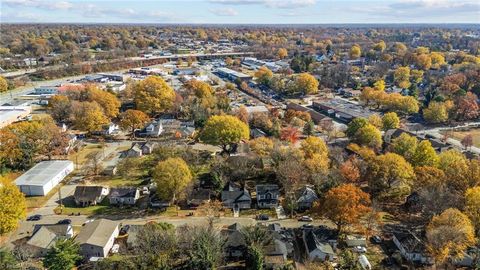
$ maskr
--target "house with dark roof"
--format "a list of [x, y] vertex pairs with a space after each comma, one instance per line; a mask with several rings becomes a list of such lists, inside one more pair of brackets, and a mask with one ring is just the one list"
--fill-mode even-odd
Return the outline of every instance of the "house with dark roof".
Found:
[[319, 199], [315, 191], [311, 186], [307, 185], [300, 189], [299, 195], [297, 201], [297, 208], [302, 211], [310, 209], [313, 205]]
[[76, 186], [74, 194], [74, 198], [76, 205], [84, 207], [92, 205], [95, 205], [102, 202], [102, 201], [109, 193], [109, 189], [108, 187], [96, 186]]
[[251, 196], [249, 192], [246, 188], [242, 188], [238, 186], [231, 182], [229, 182], [222, 192], [221, 195], [221, 199], [224, 207], [229, 208], [242, 210], [241, 209], [251, 209]]
[[246, 251], [246, 246], [245, 241], [243, 235], [241, 231], [242, 226], [238, 223], [234, 223], [221, 231], [221, 234], [225, 237], [226, 241], [224, 247], [225, 257], [233, 259], [237, 259], [241, 258], [245, 255]]
[[138, 188], [134, 187], [122, 187], [118, 188], [111, 188], [110, 192], [109, 199], [111, 205], [134, 205], [140, 197], [140, 191]]
[[52, 224], [46, 225], [38, 224], [34, 226], [33, 233], [32, 237], [27, 241], [26, 246], [27, 250], [32, 253], [34, 257], [41, 257], [45, 256], [50, 248], [55, 245], [55, 241], [62, 239], [68, 239], [73, 237], [73, 227], [69, 224]]
[[425, 244], [417, 235], [410, 231], [399, 231], [401, 230], [392, 232], [393, 235], [392, 240], [395, 245], [398, 249], [403, 257], [407, 260], [412, 262], [417, 263], [427, 264], [432, 262], [432, 258], [428, 256]]
[[304, 240], [306, 250], [309, 260], [314, 261], [333, 261], [336, 257], [336, 255], [331, 244], [326, 240], [321, 241], [313, 231], [314, 230], [303, 230], [303, 242]]
[[119, 229], [118, 222], [110, 220], [104, 219], [98, 219], [93, 221], [86, 224], [82, 228], [80, 232], [76, 237], [75, 240], [80, 246], [80, 252], [83, 256], [87, 258], [94, 257], [107, 257], [114, 243], [115, 239], [119, 234]]
[[280, 193], [278, 185], [272, 184], [266, 184], [264, 185], [257, 185], [256, 187], [256, 191], [257, 207], [260, 208], [273, 208], [278, 206]]
[[208, 203], [212, 200], [211, 199], [212, 191], [208, 189], [204, 189], [198, 188], [200, 189], [195, 189], [193, 190], [188, 198], [187, 202], [189, 206], [193, 207], [197, 207], [203, 204]]

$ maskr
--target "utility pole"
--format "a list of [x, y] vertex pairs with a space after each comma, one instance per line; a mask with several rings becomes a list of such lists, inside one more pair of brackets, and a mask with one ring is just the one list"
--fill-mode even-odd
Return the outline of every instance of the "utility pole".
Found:
[[63, 210], [62, 196], [61, 193], [61, 187], [60, 187], [58, 192], [59, 196], [60, 210], [60, 214], [62, 214]]

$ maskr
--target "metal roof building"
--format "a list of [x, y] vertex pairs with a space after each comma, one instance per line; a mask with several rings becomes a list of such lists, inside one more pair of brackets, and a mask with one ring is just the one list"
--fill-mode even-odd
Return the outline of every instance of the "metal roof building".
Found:
[[37, 164], [32, 168], [16, 179], [15, 183], [22, 193], [28, 196], [44, 196], [57, 185], [70, 173], [74, 170], [74, 165], [72, 161], [66, 160], [52, 160], [50, 161], [44, 161]]

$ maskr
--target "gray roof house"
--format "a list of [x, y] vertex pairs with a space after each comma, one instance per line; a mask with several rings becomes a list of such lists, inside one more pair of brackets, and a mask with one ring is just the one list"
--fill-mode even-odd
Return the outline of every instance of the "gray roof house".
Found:
[[221, 199], [224, 207], [228, 208], [247, 209], [251, 209], [251, 196], [248, 190], [235, 185], [232, 183], [228, 183], [224, 190], [222, 191], [221, 195]]
[[413, 233], [409, 231], [395, 231], [392, 238], [393, 242], [400, 252], [403, 257], [409, 261], [413, 262], [422, 263], [432, 263], [432, 258], [428, 256], [427, 250], [425, 245], [423, 241]]
[[298, 196], [297, 202], [297, 206], [299, 210], [309, 210], [318, 199], [318, 197], [315, 191], [312, 187], [308, 186], [304, 186], [300, 191], [299, 198]]
[[242, 226], [238, 223], [234, 223], [226, 228], [227, 229], [222, 230], [222, 234], [226, 239], [224, 248], [226, 257], [231, 258], [240, 258], [245, 255], [246, 247], [245, 241], [241, 231]]
[[42, 225], [39, 224], [34, 226], [33, 232], [33, 236], [27, 241], [26, 246], [28, 250], [32, 253], [34, 257], [41, 257], [45, 256], [49, 249], [54, 245], [57, 240], [62, 239], [67, 239], [73, 237], [73, 227], [69, 224], [64, 224]]
[[138, 188], [134, 187], [121, 187], [117, 188], [111, 188], [109, 198], [110, 204], [115, 205], [134, 205], [140, 197], [140, 191]]
[[272, 184], [267, 184], [265, 185], [257, 185], [256, 188], [256, 194], [257, 204], [258, 208], [273, 208], [278, 206], [280, 193], [278, 185]]
[[77, 186], [75, 189], [74, 196], [73, 194], [74, 198], [76, 204], [83, 207], [93, 205], [95, 205], [102, 202], [105, 197], [108, 196], [109, 192], [109, 188], [108, 187], [96, 186]]
[[314, 261], [332, 261], [335, 259], [336, 255], [330, 243], [326, 241], [320, 241], [315, 233], [311, 230], [305, 230], [303, 233], [303, 238], [305, 245], [306, 251], [308, 255], [309, 260]]
[[103, 219], [99, 219], [88, 223], [83, 226], [82, 229], [75, 239], [75, 240], [80, 246], [80, 252], [83, 256], [87, 258], [94, 257], [107, 257], [109, 252], [113, 245], [115, 240], [119, 233], [119, 227], [117, 222], [111, 220]]

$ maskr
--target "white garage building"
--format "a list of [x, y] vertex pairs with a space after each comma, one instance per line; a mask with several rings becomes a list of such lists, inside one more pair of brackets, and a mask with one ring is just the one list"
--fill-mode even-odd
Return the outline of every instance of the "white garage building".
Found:
[[15, 180], [15, 183], [22, 193], [28, 196], [44, 196], [57, 185], [70, 173], [74, 170], [74, 165], [72, 161], [66, 160], [54, 160], [50, 161], [44, 161], [37, 164], [32, 168], [22, 175]]

